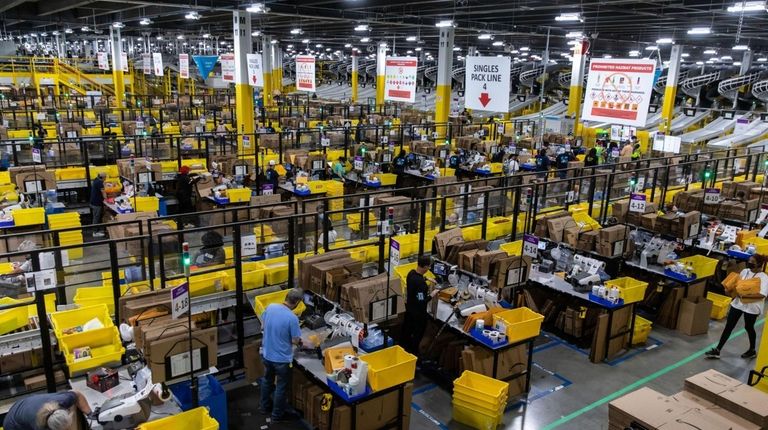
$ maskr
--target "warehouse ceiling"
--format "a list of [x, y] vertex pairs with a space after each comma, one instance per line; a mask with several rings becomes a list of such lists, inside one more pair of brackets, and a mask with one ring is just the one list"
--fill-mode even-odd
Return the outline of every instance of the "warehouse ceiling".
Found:
[[[627, 56], [630, 50], [638, 50], [645, 56], [654, 51], [644, 49], [667, 37], [684, 46], [688, 61], [703, 60], [712, 56], [702, 52], [715, 48], [719, 55], [730, 54], [734, 45], [746, 45], [759, 54], [768, 51], [768, 12], [763, 8], [755, 11], [733, 12], [727, 8], [753, 5], [754, 1], [729, 0], [637, 1], [622, 0], [586, 1], [558, 0], [538, 1], [459, 0], [455, 1], [427, 0], [296, 0], [265, 2], [266, 12], [252, 14], [253, 28], [280, 40], [282, 44], [293, 44], [299, 49], [322, 44], [324, 48], [344, 49], [347, 44], [367, 52], [377, 41], [388, 41], [397, 51], [421, 46], [436, 52], [438, 30], [434, 25], [441, 20], [453, 20], [457, 28], [455, 44], [465, 50], [473, 45], [483, 54], [496, 54], [527, 46], [534, 52], [545, 49], [547, 32], [551, 33], [550, 45], [552, 53], [568, 52], [566, 33], [581, 32], [592, 39], [592, 52], [599, 55]], [[94, 29], [108, 35], [108, 27], [115, 22], [124, 23], [124, 36], [184, 34], [190, 36], [209, 34], [227, 39], [231, 30], [231, 10], [248, 8], [252, 3], [228, 0], [166, 1], [4, 0], [0, 4], [0, 14], [6, 34], [21, 35], [74, 29], [73, 37], [94, 37]], [[688, 34], [693, 27], [710, 28], [710, 34]], [[662, 56], [668, 55], [669, 44], [659, 44]], [[577, 15], [569, 21], [557, 20], [557, 16]], [[200, 19], [189, 19], [185, 16], [196, 11]], [[368, 30], [354, 31], [358, 25], [368, 25]], [[139, 25], [142, 18], [151, 20], [150, 25]], [[477, 39], [481, 33], [491, 34], [484, 39]], [[82, 26], [88, 26], [89, 31], [81, 32]], [[301, 40], [309, 40], [305, 47]], [[360, 42], [366, 36], [370, 41]]]

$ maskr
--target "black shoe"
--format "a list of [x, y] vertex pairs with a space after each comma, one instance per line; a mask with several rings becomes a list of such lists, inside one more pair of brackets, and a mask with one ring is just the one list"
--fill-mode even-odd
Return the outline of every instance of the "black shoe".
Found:
[[259, 408], [258, 412], [260, 415], [264, 415], [267, 416], [271, 414], [271, 412], [269, 412], [260, 408]]
[[712, 348], [712, 349], [708, 351], [705, 353], [705, 357], [709, 359], [719, 359], [720, 357], [720, 350], [716, 348]]
[[282, 416], [278, 417], [272, 416], [271, 419], [272, 422], [283, 422], [299, 420], [301, 418], [297, 413], [290, 411], [286, 411]]
[[752, 359], [756, 357], [757, 355], [755, 350], [751, 350], [751, 349], [741, 355], [741, 358], [746, 359]]

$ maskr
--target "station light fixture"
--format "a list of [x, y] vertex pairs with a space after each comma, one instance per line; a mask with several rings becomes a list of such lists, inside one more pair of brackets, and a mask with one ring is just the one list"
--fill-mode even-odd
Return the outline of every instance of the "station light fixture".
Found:
[[293, 49], [294, 47], [294, 45], [290, 44], [285, 47], [288, 49]]
[[309, 39], [302, 39], [301, 43], [307, 44], [311, 42], [310, 41]]
[[441, 27], [449, 27], [454, 26], [454, 21], [452, 20], [443, 20], [436, 23], [435, 26], [440, 28]]
[[495, 41], [491, 44], [494, 46], [499, 47], [504, 46], [504, 42], [502, 41]]
[[[143, 41], [144, 39], [143, 37], [139, 37], [135, 40], [139, 41]], [[140, 46], [139, 48], [141, 48]]]
[[740, 66], [743, 64], [740, 62], [735, 62], [734, 61], [733, 66]]
[[570, 32], [565, 35], [565, 37], [570, 39], [575, 38], [581, 38], [583, 37], [583, 33], [578, 31], [573, 31], [575, 32]]
[[359, 32], [365, 31], [369, 31], [370, 29], [368, 25], [364, 24], [359, 24], [361, 25], [357, 25], [354, 29], [354, 31], [361, 31]]
[[646, 51], [652, 51], [660, 49], [655, 45], [650, 45], [645, 48]]
[[317, 48], [322, 48], [323, 46], [323, 45], [319, 43], [314, 46]]
[[695, 27], [690, 29], [687, 33], [690, 35], [706, 35], [711, 33], [711, 28], [709, 27]]
[[561, 13], [559, 16], [555, 17], [555, 21], [562, 22], [582, 22], [584, 21], [580, 13]]
[[661, 39], [657, 39], [656, 42], [657, 45], [672, 44], [674, 43], [674, 40], [671, 38], [659, 38]]
[[768, 61], [768, 58], [764, 57], [761, 57], [756, 60], [758, 62], [764, 62]]
[[732, 50], [739, 51], [744, 51], [749, 50], [749, 47], [746, 45], [736, 45], [732, 47]]
[[124, 28], [124, 24], [121, 22], [114, 22], [112, 25], [113, 28]]
[[407, 38], [406, 36], [406, 41], [411, 42], [415, 42], [417, 41], [417, 37], [415, 36], [408, 36]]
[[352, 45], [348, 43], [343, 46], [346, 48], [351, 48], [352, 46]]
[[408, 50], [407, 49], [406, 54], [411, 54], [414, 52], [412, 50]]
[[422, 51], [422, 48], [421, 47], [417, 47], [416, 46], [415, 51], [418, 52]]
[[277, 44], [279, 41], [277, 39], [273, 39], [269, 42], [272, 44]]
[[192, 11], [185, 14], [185, 19], [190, 20], [199, 20], [201, 17], [199, 13], [195, 11]]
[[206, 39], [210, 38], [211, 35], [208, 33], [206, 33], [201, 36]]
[[518, 49], [521, 51], [524, 52], [531, 50], [530, 49], [529, 47], [522, 47]]
[[291, 29], [290, 34], [297, 35], [304, 33], [302, 32], [304, 31], [300, 28], [293, 28], [295, 29]]
[[184, 39], [184, 35], [180, 35], [182, 34], [176, 36], [177, 40], [182, 40]]
[[602, 57], [605, 59], [611, 59], [613, 58], [612, 55], [608, 54], [606, 54]]
[[368, 37], [363, 37], [365, 38], [361, 38], [360, 41], [362, 43], [368, 43], [370, 42], [370, 38]]
[[571, 46], [575, 46], [580, 43], [579, 42], [575, 40], [571, 40], [567, 42], [567, 45]]
[[[156, 36], [156, 40], [163, 40], [163, 37], [161, 35], [157, 35], [159, 36]], [[224, 43], [223, 41], [222, 43]]]
[[264, 13], [268, 11], [269, 10], [265, 7], [264, 3], [252, 3], [246, 10], [247, 12], [254, 13]]
[[765, 1], [738, 1], [727, 8], [727, 11], [733, 13], [748, 12], [752, 12], [763, 11], [767, 10]]
[[60, 34], [59, 31], [54, 31], [53, 30], [52, 35], [57, 36]]
[[73, 30], [69, 28], [68, 28], [63, 31], [67, 34], [72, 34], [73, 32]]
[[143, 26], [147, 26], [153, 23], [152, 22], [149, 18], [142, 18], [139, 22], [139, 24]]
[[454, 47], [453, 50], [454, 51], [456, 52], [461, 51], [461, 47]]
[[494, 37], [490, 34], [488, 33], [485, 33], [478, 35], [478, 39], [481, 40], [490, 40]]

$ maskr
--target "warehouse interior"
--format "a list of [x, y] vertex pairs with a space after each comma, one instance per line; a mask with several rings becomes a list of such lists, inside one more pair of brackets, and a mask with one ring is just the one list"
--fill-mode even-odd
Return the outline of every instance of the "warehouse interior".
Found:
[[768, 2], [749, 0], [552, 1], [424, 0], [197, 1], [7, 0], [0, 3], [0, 422], [0, 429], [283, 429], [364, 430], [768, 429], [768, 348], [763, 341], [765, 299], [768, 294], [768, 36]]

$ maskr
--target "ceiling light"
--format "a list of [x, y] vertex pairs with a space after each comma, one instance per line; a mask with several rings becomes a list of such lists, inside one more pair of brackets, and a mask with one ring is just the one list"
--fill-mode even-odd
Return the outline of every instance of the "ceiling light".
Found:
[[504, 42], [502, 41], [496, 41], [491, 44], [494, 46], [503, 46], [504, 44]]
[[385, 42], [380, 42], [378, 46], [381, 47], [387, 47], [387, 43]]
[[190, 20], [198, 20], [200, 19], [200, 15], [195, 11], [191, 11], [185, 15], [185, 19]]
[[291, 30], [290, 33], [291, 34], [295, 35], [302, 34], [303, 32], [301, 28], [295, 28]]
[[699, 65], [704, 65], [704, 62], [702, 61], [698, 61], [694, 64]]
[[732, 57], [730, 56], [724, 56], [720, 57], [720, 60], [723, 61], [731, 61], [732, 59]]
[[529, 55], [527, 52], [524, 52], [519, 55], [525, 57]]
[[453, 51], [461, 51], [461, 47], [455, 47], [454, 46]]
[[670, 44], [674, 43], [674, 40], [670, 38], [661, 38], [656, 40], [656, 44], [660, 44], [658, 45], [665, 44]]
[[295, 46], [291, 44], [290, 44], [286, 46], [287, 49], [291, 49]]
[[580, 43], [579, 42], [575, 40], [571, 40], [567, 42], [567, 45], [571, 46], [575, 46]]
[[310, 41], [309, 39], [302, 39], [301, 43], [307, 44], [311, 42]]
[[90, 28], [88, 26], [84, 26], [80, 28], [82, 32], [86, 32], [90, 31]]
[[555, 20], [561, 22], [571, 22], [576, 21], [583, 22], [583, 19], [579, 13], [561, 13], [559, 16], [555, 17]]
[[40, 35], [42, 37], [46, 37], [47, 35], [47, 33], [45, 32], [41, 32]]
[[142, 18], [139, 22], [140, 25], [146, 26], [151, 24], [153, 22], [148, 18]]
[[454, 22], [451, 20], [442, 20], [435, 24], [436, 27], [449, 27], [454, 26]]
[[323, 45], [319, 43], [315, 45], [316, 48], [320, 48], [324, 46]]
[[361, 25], [357, 25], [354, 29], [356, 31], [369, 31], [369, 26], [364, 24], [359, 24]]
[[734, 62], [733, 65], [736, 66], [741, 66], [742, 63], [740, 62]]
[[408, 36], [407, 38], [406, 36], [406, 41], [413, 42], [417, 41], [417, 37], [415, 36]]
[[73, 32], [73, 30], [69, 28], [68, 28], [63, 31], [67, 34], [72, 34]]
[[417, 47], [416, 46], [415, 51], [418, 52], [422, 51], [422, 48], [421, 47]]
[[361, 43], [366, 43], [370, 42], [370, 38], [366, 37], [362, 38], [360, 40]]
[[406, 51], [407, 54], [411, 54], [414, 52], [411, 50]]
[[143, 37], [139, 37], [135, 40], [139, 41], [143, 41], [144, 40]]
[[645, 47], [645, 50], [650, 51], [657, 50], [659, 49], [658, 46], [652, 45]]
[[764, 57], [762, 57], [755, 60], [758, 62], [764, 62], [768, 61], [768, 58]]
[[710, 49], [703, 51], [703, 54], [708, 55], [716, 55], [717, 53], [717, 51], [713, 49]]
[[177, 40], [183, 40], [184, 38], [184, 36], [183, 35], [179, 35], [175, 38], [177, 38]]
[[267, 9], [264, 4], [265, 3], [254, 3], [246, 9], [247, 12], [254, 13], [263, 13], [267, 11]]
[[257, 37], [261, 35], [261, 32], [258, 30], [254, 31], [251, 34], [252, 37]]
[[[156, 40], [163, 40], [163, 37], [161, 35], [157, 35], [159, 36], [156, 36]], [[224, 43], [223, 41], [222, 43]]]
[[717, 57], [712, 57], [707, 61], [712, 62], [718, 61], [721, 59]]
[[54, 31], [53, 30], [52, 35], [57, 36], [60, 34], [59, 31]]
[[583, 37], [583, 33], [582, 32], [574, 31], [575, 32], [571, 32], [567, 33], [565, 37], [568, 38], [581, 38]]
[[731, 49], [738, 51], [744, 51], [749, 49], [750, 48], [746, 45], [736, 45]]
[[124, 26], [124, 24], [120, 22], [114, 22], [112, 25], [113, 28], [123, 28]]
[[206, 33], [201, 36], [206, 39], [209, 38], [210, 38], [210, 34], [208, 33]]
[[484, 33], [479, 35], [478, 34], [478, 39], [481, 40], [489, 40], [493, 38], [492, 34]]
[[522, 47], [518, 49], [521, 51], [524, 52], [531, 50], [530, 49], [529, 47]]
[[743, 2], [737, 2], [733, 5], [727, 8], [727, 11], [732, 13], [739, 12], [748, 12], [761, 11], [766, 10], [766, 1], [745, 1]]
[[610, 56], [612, 55], [606, 54], [602, 57], [605, 59], [611, 59], [614, 57]]
[[513, 54], [517, 54], [521, 51], [517, 50], [511, 50], [510, 53]]
[[683, 58], [687, 58], [691, 55], [688, 53], [682, 53], [681, 56]]
[[636, 50], [633, 50], [628, 53], [629, 57], [638, 57], [640, 56], [640, 52]]
[[277, 39], [273, 39], [269, 42], [272, 44], [277, 44], [279, 41]]
[[710, 34], [711, 30], [709, 27], [695, 27], [690, 29], [687, 33], [691, 35], [703, 35]]

